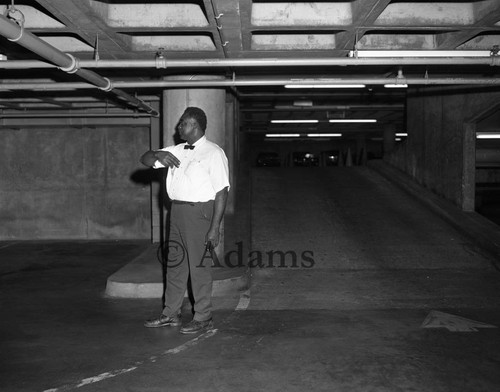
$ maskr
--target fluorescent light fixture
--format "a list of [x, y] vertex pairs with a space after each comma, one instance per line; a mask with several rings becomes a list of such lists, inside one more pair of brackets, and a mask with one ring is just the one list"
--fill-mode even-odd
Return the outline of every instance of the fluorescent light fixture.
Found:
[[304, 107], [312, 107], [313, 105], [313, 101], [311, 100], [294, 100], [293, 102], [293, 106]]
[[340, 133], [310, 133], [306, 135], [309, 137], [340, 137], [343, 135]]
[[286, 88], [366, 88], [365, 84], [287, 84], [283, 86]]
[[0, 54], [0, 61], [5, 61], [7, 60], [7, 56], [3, 54]]
[[332, 123], [375, 123], [378, 121], [375, 119], [330, 119], [329, 122]]
[[271, 123], [317, 123], [320, 121], [318, 120], [271, 120]]
[[493, 133], [481, 132], [477, 132], [476, 135], [477, 139], [500, 139], [500, 133]]
[[406, 83], [406, 78], [404, 77], [402, 68], [401, 67], [398, 71], [398, 73], [394, 83], [390, 83], [384, 84], [384, 87], [387, 88], [407, 88], [408, 86]]
[[349, 52], [349, 57], [366, 58], [377, 58], [414, 57], [412, 58], [421, 57], [490, 57], [491, 53], [489, 50], [358, 50]]
[[395, 138], [395, 141], [400, 141], [403, 139], [399, 138]]
[[384, 87], [387, 88], [407, 88], [408, 86], [407, 84], [401, 83], [402, 84], [397, 83], [394, 83], [390, 84], [384, 84]]
[[289, 133], [291, 134], [266, 134], [265, 136], [270, 138], [274, 138], [274, 137], [278, 138], [283, 137], [281, 138], [290, 137], [300, 137], [300, 134], [295, 134]]
[[404, 132], [400, 133], [396, 133], [395, 136], [398, 137], [407, 137], [408, 135], [408, 133], [403, 133]]

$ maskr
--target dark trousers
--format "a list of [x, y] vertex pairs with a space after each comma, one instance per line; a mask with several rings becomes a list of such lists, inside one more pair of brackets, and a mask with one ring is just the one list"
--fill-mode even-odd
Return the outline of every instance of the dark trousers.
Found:
[[209, 253], [205, 253], [205, 239], [212, 220], [214, 200], [209, 202], [179, 204], [173, 203], [170, 213], [170, 229], [168, 247], [167, 272], [164, 315], [169, 316], [175, 316], [181, 308], [187, 286], [188, 279], [190, 276], [194, 302], [194, 320], [203, 321], [211, 318], [212, 306], [211, 302], [212, 288], [211, 261]]

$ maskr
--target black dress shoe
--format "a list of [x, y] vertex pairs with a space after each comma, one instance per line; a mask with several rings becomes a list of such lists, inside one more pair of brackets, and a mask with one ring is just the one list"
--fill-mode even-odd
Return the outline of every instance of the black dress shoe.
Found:
[[166, 316], [162, 314], [158, 317], [153, 319], [148, 320], [144, 322], [144, 326], [150, 328], [155, 328], [167, 326], [180, 326], [181, 324], [181, 320], [179, 316]]
[[209, 319], [205, 321], [201, 321], [193, 320], [184, 326], [180, 329], [180, 332], [184, 334], [192, 334], [196, 333], [210, 329], [212, 329], [214, 325], [213, 322], [212, 318]]

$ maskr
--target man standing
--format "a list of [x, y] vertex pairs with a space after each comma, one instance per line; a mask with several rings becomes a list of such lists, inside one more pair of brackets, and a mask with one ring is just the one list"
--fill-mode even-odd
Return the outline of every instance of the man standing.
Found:
[[142, 155], [141, 161], [144, 165], [155, 168], [169, 167], [166, 182], [167, 192], [172, 202], [170, 217], [169, 249], [177, 248], [177, 255], [169, 255], [166, 281], [165, 306], [160, 316], [145, 322], [146, 327], [180, 326], [181, 322], [180, 312], [189, 277], [190, 277], [194, 300], [194, 315], [192, 321], [180, 328], [181, 333], [196, 333], [213, 327], [211, 308], [212, 280], [210, 263], [204, 261], [206, 248], [215, 248], [220, 240], [220, 229], [230, 185], [229, 180], [228, 162], [224, 151], [216, 144], [207, 140], [205, 134], [207, 119], [202, 109], [195, 107], [188, 107], [180, 118], [177, 128], [180, 137], [187, 142], [157, 150], [148, 151]]

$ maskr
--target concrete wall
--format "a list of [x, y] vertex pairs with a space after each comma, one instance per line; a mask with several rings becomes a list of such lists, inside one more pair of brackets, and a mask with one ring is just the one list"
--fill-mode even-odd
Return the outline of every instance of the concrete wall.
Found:
[[[428, 88], [415, 88], [408, 91], [407, 110], [407, 125], [408, 137], [406, 143], [400, 145], [384, 157], [385, 160], [412, 176], [417, 182], [457, 205], [462, 206], [464, 202], [464, 186], [467, 169], [463, 162], [474, 162], [474, 145], [469, 145], [476, 141], [470, 135], [466, 135], [466, 128], [465, 124], [495, 105], [500, 99], [500, 92], [482, 88], [455, 87], [446, 89]], [[472, 153], [472, 157], [466, 155]]]
[[141, 154], [149, 148], [149, 127], [133, 127], [61, 128], [0, 129], [0, 240], [60, 239], [150, 239], [150, 191], [148, 173], [143, 170], [138, 160]]

